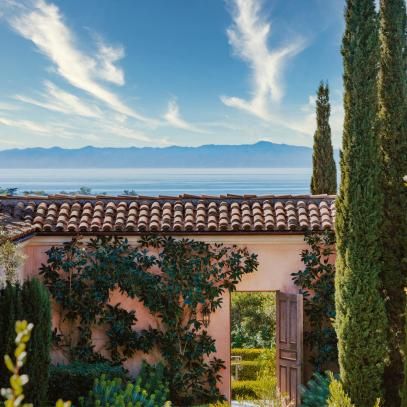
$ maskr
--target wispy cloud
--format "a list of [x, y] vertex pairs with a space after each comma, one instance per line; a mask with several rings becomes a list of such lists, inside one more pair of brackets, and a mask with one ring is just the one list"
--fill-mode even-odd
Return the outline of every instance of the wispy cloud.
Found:
[[101, 79], [108, 81], [117, 85], [124, 85], [125, 83], [124, 74], [123, 70], [119, 67], [114, 64], [124, 57], [124, 48], [121, 46], [114, 47], [105, 43], [99, 38], [98, 41], [98, 53], [97, 58], [99, 63], [99, 67], [96, 71], [97, 76]]
[[98, 82], [101, 79], [119, 85], [124, 84], [124, 75], [122, 70], [114, 64], [125, 55], [122, 47], [112, 47], [100, 41], [98, 43], [98, 52], [94, 55], [89, 55], [81, 50], [78, 46], [71, 31], [65, 23], [64, 19], [58, 7], [43, 0], [36, 0], [24, 4], [12, 2], [7, 4], [15, 5], [4, 14], [12, 28], [23, 37], [33, 42], [40, 52], [48, 58], [54, 64], [57, 73], [75, 87], [86, 92], [107, 105], [112, 109], [127, 116], [143, 121], [148, 122], [150, 119], [139, 113], [125, 104], [117, 95]]
[[13, 104], [6, 102], [0, 102], [0, 111], [15, 111], [20, 109], [19, 107], [14, 104]]
[[21, 120], [11, 119], [3, 117], [0, 117], [0, 126], [5, 126], [19, 129], [32, 132], [38, 135], [43, 135], [47, 136], [51, 135], [52, 131], [50, 127], [43, 125], [43, 124], [28, 120]]
[[261, 14], [261, 4], [259, 0], [233, 0], [233, 24], [227, 31], [229, 42], [237, 56], [248, 63], [251, 70], [252, 90], [252, 98], [247, 100], [236, 97], [221, 96], [221, 100], [225, 105], [246, 111], [264, 120], [271, 120], [270, 107], [270, 101], [278, 102], [283, 97], [282, 72], [287, 59], [299, 53], [304, 47], [304, 40], [296, 39], [285, 45], [275, 50], [271, 50], [268, 44], [271, 26]]
[[88, 117], [100, 117], [102, 114], [99, 108], [83, 101], [78, 97], [61, 89], [54, 84], [48, 81], [45, 81], [46, 94], [42, 94], [42, 99], [38, 100], [33, 98], [22, 95], [16, 95], [14, 99], [50, 110], [68, 114], [73, 114]]
[[178, 104], [176, 99], [171, 99], [168, 104], [168, 107], [164, 117], [167, 123], [173, 127], [193, 132], [206, 133], [206, 131], [188, 122], [182, 118]]

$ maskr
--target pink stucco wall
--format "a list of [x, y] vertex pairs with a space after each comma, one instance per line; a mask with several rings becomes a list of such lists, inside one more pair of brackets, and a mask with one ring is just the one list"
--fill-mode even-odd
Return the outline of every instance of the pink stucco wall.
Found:
[[[303, 268], [300, 259], [300, 252], [304, 247], [303, 236], [297, 235], [233, 235], [221, 236], [189, 237], [210, 242], [222, 242], [230, 245], [234, 244], [247, 247], [251, 253], [258, 253], [259, 267], [257, 272], [245, 276], [238, 286], [238, 291], [280, 291], [290, 293], [299, 292], [292, 282], [291, 273]], [[223, 308], [211, 316], [211, 320], [208, 330], [216, 341], [217, 349], [217, 356], [225, 361], [227, 368], [223, 371], [220, 391], [229, 399], [230, 391], [230, 299], [228, 294], [223, 297]], [[61, 244], [65, 239], [53, 237], [36, 237], [25, 242], [24, 247], [27, 259], [22, 272], [24, 277], [35, 276], [41, 264], [46, 262], [46, 251], [53, 245]], [[138, 301], [120, 297], [114, 294], [111, 299], [112, 303], [120, 302], [124, 307], [135, 310], [138, 319], [137, 327], [142, 328], [154, 323], [146, 309]], [[127, 361], [126, 366], [131, 372], [136, 372], [143, 358], [153, 362], [159, 356], [153, 353], [147, 356], [140, 351], [133, 359]], [[96, 331], [94, 337], [96, 349], [103, 347], [103, 337]], [[137, 237], [129, 237], [130, 242], [137, 242]], [[55, 359], [61, 360], [61, 356], [55, 355]], [[54, 324], [59, 323], [54, 316]]]

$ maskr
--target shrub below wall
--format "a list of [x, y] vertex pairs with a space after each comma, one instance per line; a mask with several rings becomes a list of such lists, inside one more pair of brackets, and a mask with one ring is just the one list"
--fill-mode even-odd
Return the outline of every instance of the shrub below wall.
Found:
[[87, 395], [94, 385], [94, 381], [102, 375], [109, 379], [120, 378], [124, 380], [127, 378], [126, 371], [120, 366], [113, 366], [108, 363], [87, 363], [77, 361], [66, 365], [55, 365], [51, 366], [48, 393], [48, 402], [55, 403], [58, 399], [69, 400], [76, 404], [79, 397]]
[[261, 354], [266, 350], [262, 348], [250, 348], [252, 349], [244, 348], [232, 348], [231, 351], [231, 355], [234, 356], [241, 356], [243, 361], [253, 361], [259, 358]]
[[260, 362], [256, 361], [241, 361], [239, 364], [238, 376], [239, 380], [257, 380], [258, 376], [261, 366]]
[[238, 399], [247, 400], [255, 400], [260, 398], [261, 388], [261, 384], [256, 380], [244, 380], [240, 381], [232, 381], [232, 399], [234, 400]]

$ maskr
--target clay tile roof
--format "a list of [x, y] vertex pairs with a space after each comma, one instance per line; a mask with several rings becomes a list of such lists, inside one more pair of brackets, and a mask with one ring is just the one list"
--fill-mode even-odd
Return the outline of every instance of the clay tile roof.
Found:
[[240, 195], [205, 196], [183, 195], [176, 197], [146, 197], [68, 196], [55, 195], [46, 197], [20, 197], [16, 196], [0, 197], [0, 225], [12, 231], [17, 238], [32, 233], [40, 234], [89, 233], [146, 233], [150, 232], [181, 233], [233, 233], [237, 232], [248, 233], [302, 233], [308, 230], [333, 229], [335, 216], [334, 196], [324, 195], [270, 195], [266, 196]]

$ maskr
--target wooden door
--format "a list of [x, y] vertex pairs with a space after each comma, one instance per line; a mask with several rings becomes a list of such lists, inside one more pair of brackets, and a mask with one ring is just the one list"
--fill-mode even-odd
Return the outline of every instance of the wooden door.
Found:
[[298, 294], [288, 294], [277, 292], [276, 297], [277, 319], [276, 324], [277, 354], [276, 358], [277, 366], [278, 385], [281, 393], [288, 395], [290, 399], [296, 407], [300, 405], [300, 391], [299, 387], [302, 382], [303, 344], [303, 296]]

